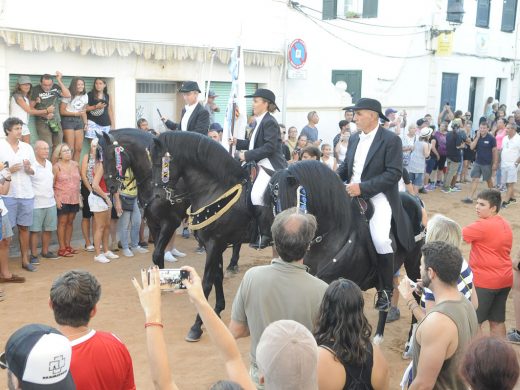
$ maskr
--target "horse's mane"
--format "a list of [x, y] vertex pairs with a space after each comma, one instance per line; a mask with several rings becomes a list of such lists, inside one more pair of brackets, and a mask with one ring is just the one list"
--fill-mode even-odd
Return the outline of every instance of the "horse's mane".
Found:
[[119, 136], [127, 136], [134, 140], [145, 147], [147, 147], [151, 145], [153, 141], [153, 135], [147, 132], [138, 129], [128, 128], [121, 129], [115, 130], [110, 131], [110, 134], [116, 137]]
[[196, 167], [210, 174], [217, 180], [225, 185], [233, 185], [243, 180], [247, 176], [246, 172], [235, 159], [233, 159], [221, 145], [208, 137], [194, 132], [178, 131], [169, 131], [158, 136], [159, 140], [163, 142], [167, 149], [170, 153], [173, 161], [177, 161], [192, 167]]
[[294, 176], [299, 184], [305, 188], [307, 196], [307, 207], [309, 211], [319, 216], [324, 220], [334, 225], [339, 229], [346, 229], [350, 224], [351, 204], [346, 193], [345, 188], [338, 175], [327, 166], [321, 162], [317, 161], [302, 161], [291, 165], [287, 170], [289, 175]]

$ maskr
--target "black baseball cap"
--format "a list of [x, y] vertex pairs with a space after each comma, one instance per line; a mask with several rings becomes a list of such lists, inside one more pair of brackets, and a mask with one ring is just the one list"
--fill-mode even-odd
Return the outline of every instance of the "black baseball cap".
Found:
[[57, 330], [46, 325], [36, 324], [29, 324], [19, 329], [12, 334], [6, 343], [5, 352], [0, 355], [0, 367], [11, 371], [17, 378], [23, 390], [72, 390], [76, 389], [70, 370], [72, 352], [70, 341]]

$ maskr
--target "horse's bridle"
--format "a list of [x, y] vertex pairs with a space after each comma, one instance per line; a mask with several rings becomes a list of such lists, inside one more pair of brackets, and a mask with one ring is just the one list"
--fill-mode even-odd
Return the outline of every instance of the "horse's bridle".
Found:
[[[279, 198], [279, 184], [277, 181], [275, 184], [269, 183], [269, 187], [272, 199], [274, 204], [273, 207], [273, 216], [275, 217], [284, 210], [282, 210], [281, 202]], [[326, 232], [316, 237], [308, 244], [311, 245], [318, 244], [322, 242], [325, 237], [327, 236], [329, 232]], [[297, 192], [299, 192], [302, 186], [298, 186]]]
[[[161, 180], [161, 184], [155, 181], [152, 181], [153, 187], [157, 188], [161, 187], [165, 193], [165, 199], [170, 202], [171, 205], [179, 204], [185, 201], [189, 196], [189, 192], [185, 192], [183, 193], [177, 194], [173, 186], [169, 186], [170, 180], [169, 173], [167, 179], [167, 181]], [[160, 167], [162, 171], [163, 167], [162, 161], [161, 163], [154, 163], [152, 160], [152, 171], [156, 167]]]

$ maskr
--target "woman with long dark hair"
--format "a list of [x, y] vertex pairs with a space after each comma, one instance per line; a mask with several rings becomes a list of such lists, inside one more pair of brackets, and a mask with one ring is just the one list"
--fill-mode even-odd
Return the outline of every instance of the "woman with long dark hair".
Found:
[[72, 159], [77, 162], [79, 162], [84, 137], [84, 133], [87, 129], [87, 117], [86, 110], [88, 102], [88, 98], [86, 92], [84, 79], [73, 77], [70, 84], [69, 89], [71, 94], [71, 98], [63, 98], [60, 107], [61, 122], [64, 136], [64, 142], [73, 150]]
[[347, 279], [340, 279], [331, 283], [326, 291], [321, 304], [315, 332], [313, 332], [319, 347], [318, 368], [318, 381], [320, 390], [351, 389], [361, 390], [370, 389], [388, 389], [389, 385], [388, 365], [381, 351], [377, 345], [373, 345], [370, 340], [372, 329], [363, 311], [364, 307], [364, 300], [360, 288], [353, 282]]
[[114, 124], [113, 115], [109, 97], [107, 90], [107, 85], [105, 80], [101, 78], [95, 78], [92, 90], [88, 94], [88, 105], [86, 109], [87, 113], [88, 130], [87, 131], [85, 137], [90, 138], [95, 138], [95, 134], [104, 132], [108, 133]]

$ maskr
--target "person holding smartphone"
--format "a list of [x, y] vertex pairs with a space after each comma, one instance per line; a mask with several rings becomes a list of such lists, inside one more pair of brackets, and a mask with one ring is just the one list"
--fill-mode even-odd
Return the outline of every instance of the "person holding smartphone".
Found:
[[88, 104], [86, 108], [87, 114], [87, 122], [88, 126], [86, 132], [85, 137], [90, 139], [95, 138], [95, 134], [105, 132], [107, 134], [114, 125], [113, 112], [110, 103], [110, 97], [107, 91], [107, 85], [105, 80], [101, 78], [96, 78], [92, 89], [88, 94]]

